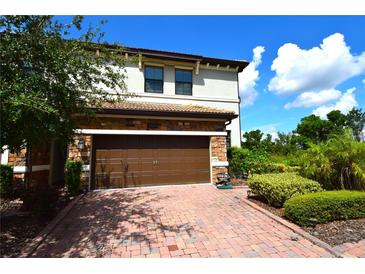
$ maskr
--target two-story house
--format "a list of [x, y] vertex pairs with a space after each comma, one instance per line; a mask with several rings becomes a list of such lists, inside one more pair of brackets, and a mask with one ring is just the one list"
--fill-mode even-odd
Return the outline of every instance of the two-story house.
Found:
[[[240, 146], [240, 102], [238, 82], [238, 74], [247, 66], [248, 62], [205, 57], [203, 56], [137, 48], [127, 48], [125, 52], [126, 58], [134, 56], [139, 62], [126, 62], [126, 81], [128, 92], [138, 95], [116, 105], [105, 105], [93, 119], [79, 118], [79, 133], [65, 153], [54, 143], [48, 154], [42, 153], [43, 160], [35, 161], [38, 166], [33, 166], [33, 171], [43, 175], [38, 178], [47, 178], [50, 183], [62, 180], [63, 167], [65, 158], [83, 160], [86, 179], [90, 189], [177, 184], [206, 183], [215, 182], [219, 172], [227, 172], [227, 146]], [[10, 154], [7, 160], [14, 163], [16, 157]], [[24, 167], [15, 167], [14, 171], [19, 170], [24, 171]]]

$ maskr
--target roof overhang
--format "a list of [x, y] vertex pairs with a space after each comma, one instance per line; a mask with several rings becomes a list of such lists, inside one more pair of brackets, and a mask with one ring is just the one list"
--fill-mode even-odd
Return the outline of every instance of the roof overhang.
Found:
[[238, 115], [233, 113], [209, 113], [189, 112], [167, 111], [160, 111], [138, 110], [125, 109], [111, 108], [103, 108], [101, 109], [94, 109], [97, 114], [101, 114], [122, 115], [127, 115], [159, 117], [178, 117], [185, 118], [183, 117], [192, 118], [198, 118], [223, 119], [227, 121], [231, 120], [238, 117]]
[[125, 47], [118, 45], [107, 44], [107, 43], [102, 44], [92, 43], [93, 48], [104, 48], [110, 50], [121, 50], [125, 54], [133, 56], [141, 56], [145, 57], [158, 59], [163, 60], [168, 60], [195, 64], [199, 64], [203, 67], [207, 68], [211, 68], [232, 69], [237, 72], [242, 72], [249, 64], [249, 62], [245, 60], [234, 60], [217, 58], [207, 57], [200, 55], [189, 54], [174, 52], [141, 48]]

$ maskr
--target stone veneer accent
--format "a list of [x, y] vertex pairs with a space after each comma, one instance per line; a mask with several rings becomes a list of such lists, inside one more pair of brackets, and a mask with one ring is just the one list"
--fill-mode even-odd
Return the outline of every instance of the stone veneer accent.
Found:
[[225, 131], [225, 126], [224, 121], [207, 121], [185, 120], [182, 118], [178, 120], [160, 119], [125, 118], [103, 117], [95, 117], [90, 119], [80, 118], [79, 121], [79, 127], [82, 129], [101, 129], [124, 130], [158, 130], [187, 131]]
[[[218, 161], [223, 162], [227, 161], [226, 137], [224, 136], [212, 136], [210, 140], [211, 144], [211, 162]], [[217, 166], [213, 167], [212, 168], [212, 183], [216, 183], [218, 179], [217, 180], [218, 173], [226, 173], [228, 172], [228, 168], [224, 166], [223, 167]]]
[[[68, 152], [68, 159], [73, 160], [82, 160], [84, 165], [89, 165], [90, 163], [90, 158], [92, 147], [92, 135], [75, 135], [73, 141], [70, 145], [69, 143]], [[84, 140], [84, 149], [80, 150], [77, 146], [80, 138], [81, 136]]]
[[[68, 147], [68, 159], [73, 160], [81, 160], [83, 163], [83, 165], [88, 165], [90, 169], [84, 171], [82, 174], [83, 185], [88, 183], [89, 174], [91, 166], [90, 159], [91, 159], [92, 149], [92, 135], [75, 135], [73, 141]], [[82, 137], [84, 138], [84, 149], [80, 151], [77, 146], [77, 145], [81, 136]]]

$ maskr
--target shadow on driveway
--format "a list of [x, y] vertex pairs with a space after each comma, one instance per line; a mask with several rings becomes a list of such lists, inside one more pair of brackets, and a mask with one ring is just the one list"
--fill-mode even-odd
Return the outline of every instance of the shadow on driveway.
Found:
[[160, 202], [165, 201], [170, 197], [157, 191], [137, 189], [126, 189], [124, 190], [112, 190], [92, 192], [85, 196], [46, 239], [38, 248], [32, 257], [108, 257], [111, 255], [113, 246], [119, 246], [144, 245], [150, 249], [157, 243], [158, 236], [164, 237], [168, 236], [170, 232], [177, 234], [184, 232], [190, 234], [193, 229], [189, 223], [170, 225], [162, 221], [163, 214]]

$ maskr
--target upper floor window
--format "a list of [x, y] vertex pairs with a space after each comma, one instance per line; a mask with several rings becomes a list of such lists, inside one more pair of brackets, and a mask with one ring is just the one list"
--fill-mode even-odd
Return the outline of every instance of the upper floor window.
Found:
[[158, 93], [163, 93], [163, 69], [162, 67], [158, 67], [146, 66], [144, 70], [145, 78], [145, 92]]
[[179, 95], [192, 95], [192, 71], [190, 70], [175, 69], [175, 93]]

